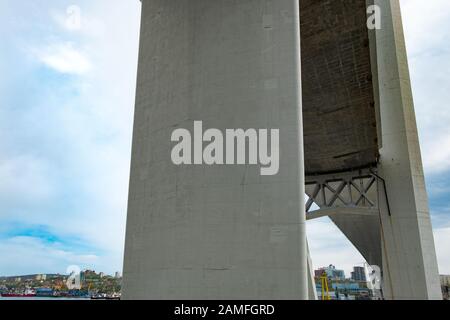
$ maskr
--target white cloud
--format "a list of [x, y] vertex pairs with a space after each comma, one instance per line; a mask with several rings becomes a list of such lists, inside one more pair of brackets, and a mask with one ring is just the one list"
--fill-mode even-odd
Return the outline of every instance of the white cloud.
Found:
[[450, 170], [450, 126], [450, 114], [448, 110], [448, 101], [450, 101], [450, 90], [448, 90], [448, 75], [450, 71], [450, 6], [448, 0], [435, 0], [431, 1], [415, 0], [401, 0], [406, 43], [408, 51], [412, 85], [420, 137], [425, 170], [426, 174], [435, 175]]
[[[426, 172], [429, 174], [444, 172], [450, 169], [450, 132], [447, 133], [450, 129], [442, 129], [441, 132], [435, 132], [436, 136], [433, 140], [430, 136], [430, 140], [424, 140], [423, 154], [424, 162], [424, 167], [426, 168]], [[428, 136], [430, 134], [424, 134], [424, 136]]]
[[82, 254], [66, 249], [58, 243], [50, 244], [45, 242], [37, 238], [25, 236], [19, 236], [4, 240], [0, 242], [0, 268], [0, 274], [10, 276], [17, 275], [41, 273], [65, 273], [66, 269], [69, 265], [78, 265], [84, 269], [96, 265], [99, 261], [99, 257], [94, 254], [84, 253]]
[[[92, 15], [98, 12], [91, 12], [90, 8], [83, 9], [84, 6], [69, 5], [63, 10], [51, 10], [50, 14], [53, 19], [57, 24], [60, 28], [66, 31], [79, 34], [84, 36], [95, 37], [99, 37], [104, 36], [107, 30], [104, 22], [104, 18], [101, 16], [96, 17]], [[127, 15], [124, 13], [124, 17]], [[114, 3], [111, 5], [114, 6]]]
[[[140, 18], [140, 5], [138, 1], [132, 5], [126, 2], [116, 0], [92, 2], [88, 6], [81, 6], [83, 21], [80, 40], [88, 50], [91, 61], [96, 69], [81, 79], [79, 84], [83, 89], [76, 101], [67, 102], [71, 106], [61, 113], [60, 120], [64, 128], [64, 135], [77, 158], [73, 166], [84, 170], [78, 173], [82, 188], [92, 199], [88, 211], [79, 213], [80, 218], [58, 227], [81, 236], [88, 241], [114, 254], [117, 259], [115, 265], [121, 266], [124, 243], [132, 133]], [[100, 35], [100, 25], [109, 31]], [[104, 14], [105, 8], [108, 8], [108, 14]], [[102, 233], [98, 232], [101, 227]]]
[[448, 0], [435, 0], [431, 1], [415, 0], [401, 0], [402, 15], [408, 44], [409, 55], [413, 57], [418, 54], [425, 53], [431, 48], [443, 48], [443, 42], [449, 37], [448, 24], [450, 13], [450, 8]]
[[[31, 156], [22, 155], [16, 157], [0, 159], [0, 199], [3, 199], [3, 202], [10, 201], [40, 200], [49, 198], [53, 193], [54, 187], [49, 179], [50, 171], [45, 161]], [[10, 214], [7, 212], [0, 212], [0, 216], [3, 214]]]
[[84, 52], [74, 47], [73, 43], [69, 42], [62, 43], [58, 43], [50, 45], [44, 49], [38, 50], [36, 54], [39, 60], [47, 66], [58, 72], [66, 74], [82, 75], [88, 73], [92, 67], [91, 63]]

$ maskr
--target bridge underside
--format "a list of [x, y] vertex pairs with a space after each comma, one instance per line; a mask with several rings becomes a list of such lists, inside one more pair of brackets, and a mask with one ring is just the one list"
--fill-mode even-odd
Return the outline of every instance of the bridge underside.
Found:
[[302, 86], [304, 129], [305, 167], [307, 175], [344, 171], [375, 165], [378, 157], [377, 126], [373, 88], [369, 39], [369, 34], [366, 25], [366, 2], [359, 0], [333, 1], [301, 0], [300, 4], [302, 71]]
[[306, 190], [309, 200], [307, 204], [307, 218], [312, 219], [327, 216], [331, 219], [365, 258], [369, 264], [382, 266], [381, 241], [378, 208], [377, 180], [367, 168], [376, 168], [379, 154], [378, 136], [370, 49], [369, 32], [367, 26], [366, 2], [359, 0], [333, 1], [301, 0], [300, 5], [302, 70], [302, 89], [303, 105]]

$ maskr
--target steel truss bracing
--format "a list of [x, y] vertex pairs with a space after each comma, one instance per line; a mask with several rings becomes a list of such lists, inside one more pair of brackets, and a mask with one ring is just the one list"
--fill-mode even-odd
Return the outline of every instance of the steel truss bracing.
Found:
[[309, 218], [316, 217], [329, 214], [333, 212], [345, 211], [347, 213], [352, 213], [369, 214], [378, 212], [378, 192], [380, 177], [370, 169], [362, 170], [336, 174], [323, 176], [313, 176], [307, 177], [306, 188], [306, 193], [308, 197], [306, 204], [306, 211]]

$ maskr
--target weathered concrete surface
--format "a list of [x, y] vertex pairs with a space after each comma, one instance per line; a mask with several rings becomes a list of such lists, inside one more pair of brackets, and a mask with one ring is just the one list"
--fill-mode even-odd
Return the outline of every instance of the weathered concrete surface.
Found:
[[[123, 293], [124, 299], [308, 299], [304, 199], [304, 179], [300, 81], [299, 9], [297, 0], [244, 0], [234, 1], [212, 0], [147, 0], [143, 2], [141, 37], [125, 255]], [[280, 172], [274, 176], [260, 176], [259, 166], [174, 166], [170, 158], [172, 130], [182, 127], [192, 130], [193, 120], [202, 120], [207, 128], [257, 128], [280, 128]]]
[[380, 219], [378, 215], [366, 215], [348, 214], [344, 213], [342, 214], [330, 215], [330, 218], [367, 261], [371, 265], [382, 266]]
[[316, 287], [314, 272], [314, 269], [310, 254], [309, 246], [307, 246], [307, 261], [308, 281], [308, 299], [311, 300], [318, 300], [318, 295]]

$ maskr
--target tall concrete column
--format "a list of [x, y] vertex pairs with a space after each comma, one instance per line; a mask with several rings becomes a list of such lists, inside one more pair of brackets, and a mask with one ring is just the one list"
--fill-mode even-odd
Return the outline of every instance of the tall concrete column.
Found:
[[[301, 106], [299, 8], [298, 0], [144, 0], [143, 5], [128, 214], [122, 296], [126, 299], [308, 299], [305, 221], [302, 110]], [[259, 165], [174, 165], [171, 161], [171, 133], [178, 128], [185, 128], [193, 132], [193, 121], [203, 121], [204, 129], [217, 128], [223, 132], [227, 129], [280, 129], [280, 170], [276, 176], [261, 176]]]
[[311, 300], [318, 300], [318, 296], [316, 286], [314, 272], [313, 266], [310, 254], [309, 246], [307, 243], [307, 255], [308, 285], [308, 299]]
[[376, 48], [376, 77], [378, 84], [375, 91], [379, 92], [379, 102], [381, 125], [381, 142], [379, 172], [386, 182], [390, 211], [383, 193], [380, 189], [381, 228], [384, 286], [384, 296], [389, 299], [442, 299], [439, 282], [438, 270], [426, 191], [411, 88], [399, 1], [395, 0], [376, 0], [375, 4], [381, 8], [381, 29], [375, 31], [375, 42], [372, 41], [372, 48]]

